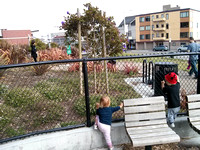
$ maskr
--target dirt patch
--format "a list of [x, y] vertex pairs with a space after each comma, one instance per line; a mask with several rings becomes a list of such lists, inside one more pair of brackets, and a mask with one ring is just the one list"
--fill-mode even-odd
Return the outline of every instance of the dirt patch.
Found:
[[[200, 148], [200, 147], [185, 147], [181, 146], [177, 143], [173, 143], [169, 144], [165, 144], [152, 146], [152, 150], [199, 150]], [[132, 147], [132, 145], [130, 144], [122, 144], [121, 146], [122, 150], [145, 150], [145, 147]]]

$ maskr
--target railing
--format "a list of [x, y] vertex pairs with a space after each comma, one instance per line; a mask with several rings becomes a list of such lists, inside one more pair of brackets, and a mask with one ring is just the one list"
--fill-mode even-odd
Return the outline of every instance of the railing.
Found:
[[[181, 85], [181, 89], [185, 89], [188, 94], [200, 93], [200, 79], [194, 79], [188, 76], [187, 61], [188, 55], [200, 53], [167, 53], [163, 54], [144, 55], [117, 57], [78, 59], [40, 62], [25, 64], [17, 64], [4, 66], [0, 66], [0, 143], [6, 142], [12, 140], [38, 134], [62, 130], [66, 130], [85, 126], [89, 127], [93, 124], [95, 115], [95, 103], [98, 102], [102, 95], [107, 94], [111, 99], [111, 106], [116, 106], [124, 99], [153, 96], [152, 84], [149, 85], [148, 82], [143, 83], [142, 66], [144, 60], [149, 63], [149, 72], [151, 64], [153, 69], [153, 63], [158, 62], [172, 62], [178, 64], [178, 71]], [[79, 62], [82, 62], [84, 87], [82, 92], [80, 86]], [[118, 111], [113, 116], [113, 120], [118, 121], [124, 120], [123, 111]], [[106, 73], [104, 66], [104, 61], [108, 61], [110, 60], [115, 60], [117, 64], [107, 63], [108, 76]], [[155, 83], [154, 75], [152, 75], [152, 82]], [[109, 86], [109, 93], [107, 93], [106, 87]], [[162, 77], [165, 75], [161, 73], [160, 76]], [[199, 69], [200, 71], [200, 64], [198, 64]], [[148, 80], [150, 81], [150, 75]], [[171, 56], [176, 56], [172, 58]]]

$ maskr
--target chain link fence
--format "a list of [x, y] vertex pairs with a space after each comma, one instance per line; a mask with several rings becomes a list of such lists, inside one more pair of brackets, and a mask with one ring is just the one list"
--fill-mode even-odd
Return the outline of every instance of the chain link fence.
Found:
[[[180, 80], [181, 88], [181, 92], [184, 91], [186, 95], [197, 93], [197, 86], [199, 79], [193, 79], [193, 77], [188, 75], [188, 58], [189, 54], [183, 53], [176, 54], [165, 54], [125, 56], [121, 57], [116, 57], [73, 60], [67, 60], [14, 65], [2, 66], [0, 68], [0, 143], [18, 138], [46, 132], [70, 129], [83, 126], [90, 126], [93, 124], [95, 116], [95, 103], [99, 101], [100, 97], [105, 94], [111, 98], [111, 106], [119, 105], [122, 100], [131, 98], [144, 97], [149, 97], [163, 94], [160, 87], [160, 82], [164, 79], [164, 75], [171, 71], [178, 73]], [[124, 120], [123, 110], [121, 110], [113, 114], [113, 120]], [[187, 110], [181, 109], [181, 113]]]

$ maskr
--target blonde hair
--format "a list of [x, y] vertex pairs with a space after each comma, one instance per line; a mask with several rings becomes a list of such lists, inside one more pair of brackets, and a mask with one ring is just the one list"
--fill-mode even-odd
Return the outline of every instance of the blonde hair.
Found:
[[107, 96], [105, 95], [101, 97], [100, 102], [100, 107], [109, 107], [110, 105], [110, 98]]

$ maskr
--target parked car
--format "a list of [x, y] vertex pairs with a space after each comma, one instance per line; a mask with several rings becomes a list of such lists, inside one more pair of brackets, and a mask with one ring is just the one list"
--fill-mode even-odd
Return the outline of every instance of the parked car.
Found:
[[177, 49], [179, 53], [180, 52], [188, 52], [188, 45], [183, 45], [181, 46]]
[[168, 51], [168, 47], [164, 45], [159, 45], [161, 46], [155, 46], [153, 49], [153, 51]]

